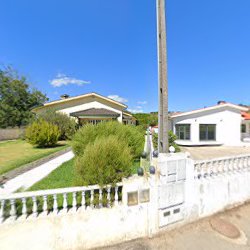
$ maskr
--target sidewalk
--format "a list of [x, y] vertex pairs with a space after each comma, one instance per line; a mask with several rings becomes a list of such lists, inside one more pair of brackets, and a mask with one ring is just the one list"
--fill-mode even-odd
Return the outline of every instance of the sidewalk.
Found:
[[[250, 243], [248, 239], [250, 239], [250, 203], [247, 204], [202, 220], [192, 224], [187, 225], [175, 230], [167, 232], [167, 231], [156, 236], [151, 239], [141, 239], [117, 245], [98, 249], [107, 250], [154, 250], [158, 249], [163, 250], [232, 250], [236, 249], [245, 250], [250, 250]], [[235, 239], [226, 237], [214, 230], [211, 225], [211, 222], [216, 221], [220, 221], [221, 218], [226, 222], [230, 223], [228, 227], [222, 224], [219, 224], [221, 230], [224, 231], [231, 232], [230, 224], [236, 227], [240, 232], [240, 237]]]

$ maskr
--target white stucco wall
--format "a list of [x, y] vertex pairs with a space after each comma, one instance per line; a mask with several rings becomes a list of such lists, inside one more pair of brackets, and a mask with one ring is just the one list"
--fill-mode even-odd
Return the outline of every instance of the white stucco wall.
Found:
[[185, 222], [196, 220], [198, 218], [206, 217], [228, 208], [244, 203], [250, 199], [250, 188], [249, 184], [250, 178], [250, 171], [237, 171], [239, 172], [221, 174], [217, 176], [199, 179], [189, 179], [186, 184], [185, 191], [186, 195], [185, 212]]
[[58, 215], [53, 215], [16, 221], [15, 225], [8, 223], [0, 225], [0, 249], [5, 250], [35, 250], [33, 249], [50, 250], [87, 249], [97, 247], [105, 246], [141, 237], [145, 237], [147, 234], [147, 222], [148, 212], [147, 205], [143, 205], [125, 209], [121, 206], [110, 209], [105, 208], [101, 209], [80, 211], [80, 210], [74, 213], [70, 213]]
[[[178, 117], [172, 118], [172, 126], [174, 133], [176, 133], [175, 124], [191, 124], [191, 136], [190, 141], [182, 141], [178, 140], [177, 143], [184, 145], [202, 145], [213, 144], [233, 146], [241, 144], [241, 115], [240, 111], [232, 108], [228, 108], [222, 107], [221, 109], [217, 109], [212, 111], [206, 111], [199, 113], [195, 114], [185, 115]], [[216, 124], [216, 141], [199, 141], [199, 124]]]

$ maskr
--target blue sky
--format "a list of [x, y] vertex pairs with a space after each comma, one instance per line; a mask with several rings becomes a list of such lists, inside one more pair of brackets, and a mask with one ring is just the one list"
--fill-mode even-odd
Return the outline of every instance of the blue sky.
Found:
[[[0, 65], [11, 65], [21, 73], [26, 76], [33, 86], [46, 93], [50, 100], [58, 99], [60, 95], [66, 93], [72, 96], [90, 92], [97, 92], [126, 102], [131, 110], [148, 112], [157, 110], [157, 56], [155, 0], [49, 0], [10, 0], [6, 1], [2, 0], [0, 20], [1, 25], [0, 46]], [[169, 89], [169, 110], [188, 110], [215, 104], [219, 100], [225, 100], [235, 103], [241, 103], [250, 104], [250, 17], [249, 13], [250, 5], [250, 0], [212, 0], [208, 1], [194, 0], [167, 0], [168, 39]]]

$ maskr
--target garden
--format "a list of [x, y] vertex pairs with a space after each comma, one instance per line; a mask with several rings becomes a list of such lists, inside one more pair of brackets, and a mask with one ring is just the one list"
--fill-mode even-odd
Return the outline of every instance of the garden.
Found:
[[[111, 184], [110, 200], [108, 201], [107, 190], [103, 188], [103, 207], [108, 202], [114, 203], [114, 188], [115, 184], [122, 181], [122, 179], [128, 177], [137, 172], [137, 169], [140, 165], [140, 159], [144, 146], [144, 130], [139, 127], [124, 125], [116, 121], [112, 122], [104, 122], [97, 125], [88, 124], [76, 131], [70, 143], [74, 152], [75, 156], [72, 160], [64, 163], [52, 172], [45, 178], [35, 184], [26, 191], [33, 191], [51, 189], [64, 188], [80, 186], [98, 185], [102, 187]], [[39, 118], [35, 121], [27, 128], [26, 139], [35, 148], [49, 148], [57, 144], [59, 127], [48, 122], [43, 119]], [[43, 197], [37, 197], [37, 206], [38, 212], [43, 212]], [[32, 213], [33, 202], [31, 198], [26, 199], [27, 209], [27, 214]], [[17, 215], [21, 214], [22, 201], [17, 199], [16, 203]], [[53, 196], [48, 194], [48, 210], [53, 209]], [[95, 189], [93, 204], [98, 206], [99, 202], [99, 194]], [[62, 208], [63, 204], [63, 195], [58, 195], [58, 208]], [[8, 201], [5, 208], [5, 217], [9, 217], [10, 205]], [[72, 195], [68, 195], [68, 208], [72, 207]], [[90, 204], [90, 193], [86, 191], [86, 204]], [[77, 205], [81, 199], [81, 193], [76, 193]], [[119, 187], [118, 192], [119, 199], [121, 199], [121, 187]], [[20, 189], [19, 192], [25, 191]]]
[[144, 145], [144, 130], [138, 127], [120, 124], [119, 122], [104, 122], [97, 125], [88, 124], [78, 130], [73, 137], [71, 143], [75, 156], [75, 158], [63, 164], [52, 172], [45, 178], [40, 181], [30, 188], [29, 190], [34, 190], [51, 189], [68, 187], [93, 185], [98, 184], [102, 186], [108, 184], [114, 184], [121, 181], [123, 177], [128, 177], [133, 174], [137, 173], [137, 169], [140, 165], [140, 158]]

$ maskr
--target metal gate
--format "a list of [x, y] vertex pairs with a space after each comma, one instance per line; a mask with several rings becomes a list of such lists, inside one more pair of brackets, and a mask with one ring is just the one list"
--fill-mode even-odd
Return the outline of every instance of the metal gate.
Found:
[[170, 156], [165, 155], [159, 156], [158, 166], [160, 170], [160, 182], [158, 190], [158, 197], [159, 219], [159, 227], [163, 227], [181, 220], [183, 219], [183, 211], [185, 200], [185, 190], [186, 172], [187, 158], [182, 154], [174, 154]]

